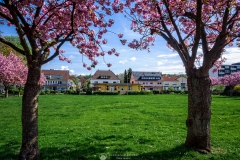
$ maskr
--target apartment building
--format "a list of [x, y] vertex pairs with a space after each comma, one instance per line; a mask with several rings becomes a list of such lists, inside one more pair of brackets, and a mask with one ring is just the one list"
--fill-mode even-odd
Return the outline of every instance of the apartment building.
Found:
[[229, 75], [235, 72], [240, 72], [240, 62], [236, 63], [234, 63], [230, 65], [221, 65], [221, 69], [219, 70], [218, 71], [218, 77], [222, 77], [226, 75]]
[[162, 76], [161, 72], [149, 72], [137, 71], [133, 71], [130, 79], [130, 83], [135, 84], [141, 84], [142, 90], [162, 90]]
[[74, 87], [75, 84], [70, 80], [69, 75], [69, 70], [55, 70], [51, 69], [49, 70], [42, 70], [46, 78], [46, 82], [45, 83], [42, 87], [42, 90], [48, 90], [46, 89], [53, 90], [66, 90], [70, 88], [70, 87]]

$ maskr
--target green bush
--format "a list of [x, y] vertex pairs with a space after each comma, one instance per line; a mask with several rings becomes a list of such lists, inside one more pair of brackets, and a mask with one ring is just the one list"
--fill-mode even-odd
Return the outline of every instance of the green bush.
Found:
[[151, 95], [154, 93], [151, 91], [147, 91], [141, 90], [143, 91], [129, 91], [126, 93], [125, 94], [125, 95], [129, 94], [127, 95]]
[[50, 94], [50, 90], [48, 88], [46, 91], [45, 89], [45, 94]]
[[92, 94], [97, 95], [118, 95], [119, 93], [118, 92], [114, 92], [102, 91], [96, 91]]
[[153, 90], [153, 94], [162, 94], [162, 91], [160, 90]]
[[43, 90], [41, 90], [40, 93], [40, 95], [46, 95], [45, 91]]

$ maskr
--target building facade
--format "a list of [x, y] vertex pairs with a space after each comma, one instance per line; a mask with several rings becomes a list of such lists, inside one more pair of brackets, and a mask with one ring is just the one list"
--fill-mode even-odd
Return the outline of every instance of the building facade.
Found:
[[73, 87], [69, 78], [69, 70], [55, 70], [51, 69], [49, 70], [42, 70], [43, 74], [44, 73], [46, 80], [45, 84], [42, 86], [42, 90], [48, 90], [46, 89], [53, 90], [67, 90], [71, 87]]
[[229, 75], [235, 72], [240, 72], [240, 61], [239, 63], [235, 63], [231, 65], [221, 65], [221, 69], [219, 70], [218, 71], [218, 77], [222, 77], [226, 75]]
[[133, 71], [130, 79], [130, 83], [133, 84], [141, 84], [141, 89], [144, 90], [162, 90], [162, 85], [163, 81], [162, 80], [162, 76], [161, 72], [145, 72], [137, 71]]
[[90, 81], [90, 86], [93, 87], [95, 83], [96, 84], [109, 83], [120, 83], [120, 79], [110, 70], [97, 70], [93, 76], [92, 77]]
[[187, 88], [187, 79], [185, 77], [181, 76], [164, 76], [162, 77], [163, 79], [163, 90], [167, 90], [170, 88], [168, 87], [172, 87], [175, 90], [186, 90]]
[[93, 90], [104, 91], [119, 92], [120, 94], [124, 94], [129, 91], [141, 91], [141, 85], [139, 84], [123, 83], [95, 83], [93, 87], [95, 89]]

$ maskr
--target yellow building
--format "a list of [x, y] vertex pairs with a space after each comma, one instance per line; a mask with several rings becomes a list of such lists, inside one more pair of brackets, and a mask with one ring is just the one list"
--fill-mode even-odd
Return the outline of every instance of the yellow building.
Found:
[[141, 91], [141, 84], [137, 84], [125, 83], [95, 83], [93, 88], [95, 89], [93, 90], [100, 91], [107, 91], [116, 92], [120, 92], [120, 94], [124, 94], [128, 91]]

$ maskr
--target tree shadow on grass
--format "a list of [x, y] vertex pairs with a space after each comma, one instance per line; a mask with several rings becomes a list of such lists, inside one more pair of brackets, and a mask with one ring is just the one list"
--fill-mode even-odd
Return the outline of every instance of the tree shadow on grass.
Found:
[[[77, 142], [73, 144], [67, 145], [64, 147], [61, 146], [60, 148], [50, 146], [41, 148], [41, 146], [39, 146], [40, 150], [40, 160], [44, 159], [45, 160], [60, 160], [64, 159], [71, 160], [100, 160], [100, 157], [102, 154], [108, 158], [105, 160], [117, 160], [121, 159], [134, 160], [157, 160], [161, 159], [162, 160], [175, 159], [179, 159], [186, 154], [189, 150], [184, 147], [184, 145], [180, 145], [175, 147], [175, 148], [169, 150], [165, 150], [157, 152], [153, 152], [142, 154], [127, 154], [128, 150], [123, 146], [120, 150], [116, 150], [114, 151], [120, 153], [120, 155], [117, 155], [108, 151], [105, 145], [101, 144], [91, 144], [87, 141], [83, 141], [85, 142]], [[0, 159], [3, 160], [16, 160], [20, 149], [20, 145], [19, 142], [14, 141], [10, 141], [4, 145], [0, 146]]]
[[18, 142], [13, 140], [14, 141], [9, 141], [9, 142], [5, 144], [0, 146], [0, 159], [3, 160], [13, 160], [17, 159], [18, 154], [20, 150], [20, 145], [22, 144]]
[[225, 99], [230, 98], [234, 100], [240, 100], [240, 96], [215, 96], [214, 99]]
[[166, 160], [177, 159], [181, 159], [181, 157], [185, 156], [189, 151], [193, 151], [188, 149], [183, 145], [185, 144], [180, 144], [182, 145], [179, 145], [169, 150], [165, 150], [157, 152], [152, 152], [138, 155], [136, 158], [136, 159], [143, 160]]

